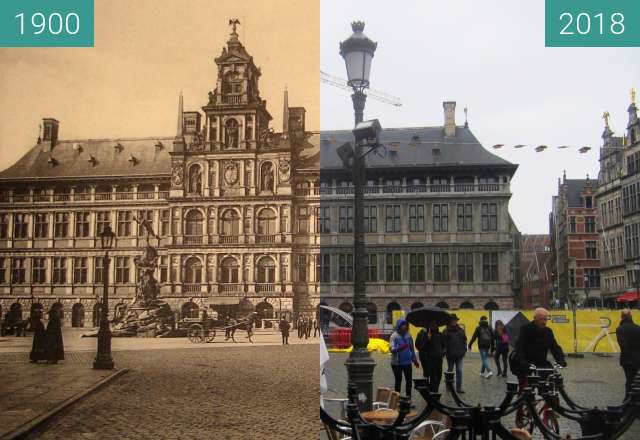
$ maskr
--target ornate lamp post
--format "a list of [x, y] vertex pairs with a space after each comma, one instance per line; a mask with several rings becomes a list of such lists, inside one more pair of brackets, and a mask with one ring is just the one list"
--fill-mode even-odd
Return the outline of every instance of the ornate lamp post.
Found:
[[98, 341], [97, 354], [93, 366], [94, 369], [114, 369], [114, 363], [111, 353], [111, 335], [108, 317], [108, 297], [109, 279], [108, 281], [110, 259], [108, 253], [112, 247], [115, 235], [110, 226], [106, 226], [100, 234], [101, 243], [101, 247], [105, 252], [103, 259], [103, 270], [102, 274], [104, 287], [100, 321], [100, 327], [98, 333]]
[[[358, 399], [363, 408], [369, 409], [372, 401], [373, 373], [375, 362], [370, 356], [367, 348], [368, 344], [368, 315], [366, 307], [365, 276], [364, 208], [364, 194], [365, 172], [363, 149], [363, 142], [356, 141], [355, 148], [353, 152], [352, 174], [354, 190], [354, 311], [354, 318], [351, 337], [353, 348], [345, 364], [348, 371], [349, 382], [356, 387]], [[355, 116], [355, 125], [362, 123], [366, 97], [364, 90], [369, 87], [369, 78], [371, 63], [377, 44], [363, 34], [364, 22], [357, 21], [352, 23], [353, 34], [346, 40], [340, 43], [340, 55], [344, 58], [348, 79], [348, 83], [353, 89], [352, 99]]]

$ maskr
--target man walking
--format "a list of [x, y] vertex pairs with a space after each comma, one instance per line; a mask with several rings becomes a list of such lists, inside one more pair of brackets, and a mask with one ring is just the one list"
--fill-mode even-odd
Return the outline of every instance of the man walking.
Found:
[[279, 324], [279, 328], [281, 332], [282, 336], [282, 344], [285, 345], [289, 345], [288, 339], [289, 337], [289, 331], [290, 327], [289, 323], [286, 318], [283, 317], [280, 322]]
[[463, 359], [466, 353], [467, 347], [467, 339], [465, 331], [459, 324], [458, 318], [456, 314], [451, 314], [449, 323], [443, 334], [445, 345], [447, 364], [449, 373], [455, 368], [456, 372], [455, 371], [456, 388], [457, 392], [461, 394], [465, 392], [462, 389]]
[[474, 342], [478, 339], [478, 347], [481, 357], [482, 364], [480, 374], [483, 377], [487, 379], [491, 377], [493, 373], [489, 365], [489, 354], [494, 352], [494, 335], [492, 330], [488, 323], [488, 318], [485, 316], [481, 316], [479, 323], [475, 330], [468, 347], [470, 351]]
[[623, 369], [626, 378], [625, 389], [625, 393], [628, 393], [632, 385], [634, 379], [640, 367], [640, 326], [636, 325], [633, 321], [630, 309], [626, 309], [621, 312], [621, 321], [619, 326], [616, 331], [617, 340], [620, 347], [620, 364]]

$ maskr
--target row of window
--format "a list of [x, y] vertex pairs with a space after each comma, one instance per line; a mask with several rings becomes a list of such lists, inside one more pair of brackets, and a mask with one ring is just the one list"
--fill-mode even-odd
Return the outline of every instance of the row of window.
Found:
[[[590, 288], [600, 288], [600, 268], [584, 268], [583, 271], [587, 277], [585, 284], [584, 280], [582, 286]], [[576, 282], [576, 278], [575, 269], [569, 269], [569, 285], [571, 289], [577, 287]]]
[[[56, 285], [76, 284], [80, 285], [88, 283], [88, 261], [90, 257], [52, 257], [51, 262], [51, 280], [46, 280], [49, 268], [45, 257], [32, 257], [31, 262], [31, 284], [45, 284], [49, 282]], [[13, 258], [0, 258], [0, 283], [25, 284], [27, 280], [27, 257], [15, 257]], [[115, 284], [122, 284], [130, 283], [131, 266], [132, 258], [125, 256], [115, 257]], [[93, 270], [93, 284], [103, 284], [103, 257], [94, 257]]]
[[[596, 233], [596, 220], [595, 216], [584, 216], [584, 233]], [[578, 233], [577, 222], [577, 216], [570, 216], [570, 233]]]
[[[426, 253], [408, 253], [408, 267], [402, 265], [402, 253], [385, 253], [383, 254], [370, 254], [366, 255], [365, 276], [367, 282], [400, 282], [406, 279], [410, 282], [427, 282], [426, 271]], [[474, 272], [474, 252], [463, 252], [455, 254], [446, 252], [442, 253], [432, 253], [433, 282], [446, 282], [451, 281], [451, 269], [456, 270], [456, 279], [460, 282], [473, 282], [477, 276]], [[499, 282], [499, 258], [497, 252], [487, 252], [481, 254], [482, 262], [482, 269], [481, 280], [485, 282]], [[333, 277], [339, 282], [354, 282], [354, 265], [353, 254], [347, 253], [336, 254], [337, 262], [337, 276]], [[330, 282], [332, 278], [331, 254], [320, 254], [317, 261], [317, 272], [320, 282]], [[382, 264], [385, 273], [379, 273]]]
[[[385, 205], [382, 209], [384, 224], [384, 233], [400, 233], [402, 229], [401, 205]], [[431, 223], [433, 232], [449, 232], [449, 204], [432, 204], [432, 210]], [[425, 232], [425, 206], [421, 204], [410, 204], [408, 208], [407, 226], [409, 232]], [[473, 230], [473, 205], [469, 203], [455, 204], [457, 231], [468, 232]], [[482, 203], [481, 208], [481, 231], [498, 231], [498, 208], [496, 203]], [[354, 225], [354, 212], [352, 206], [338, 206], [338, 233], [353, 233]], [[378, 206], [367, 204], [364, 208], [364, 228], [367, 233], [378, 233]], [[318, 233], [331, 233], [331, 206], [322, 206], [319, 208], [318, 227]]]
[[604, 202], [600, 204], [600, 211], [603, 224], [603, 227], [607, 227], [611, 225], [618, 224], [622, 222], [622, 218], [620, 197], [616, 197], [615, 199], [609, 200]]
[[640, 181], [638, 181], [633, 183], [622, 188], [622, 193], [623, 215], [628, 215], [640, 211]]

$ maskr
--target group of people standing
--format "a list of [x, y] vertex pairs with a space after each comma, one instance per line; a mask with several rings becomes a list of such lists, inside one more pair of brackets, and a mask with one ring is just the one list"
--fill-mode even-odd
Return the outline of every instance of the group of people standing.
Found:
[[429, 378], [429, 387], [432, 392], [437, 392], [441, 383], [444, 359], [446, 359], [448, 372], [455, 371], [456, 388], [458, 393], [465, 393], [462, 388], [463, 366], [463, 360], [467, 352], [477, 340], [482, 362], [480, 375], [488, 380], [494, 374], [489, 364], [489, 356], [494, 355], [498, 376], [507, 377], [510, 337], [506, 327], [502, 321], [497, 320], [493, 329], [489, 324], [487, 316], [482, 316], [469, 343], [463, 327], [459, 325], [459, 319], [456, 314], [451, 314], [449, 323], [441, 333], [437, 322], [431, 322], [429, 326], [420, 330], [417, 335], [415, 345], [410, 334], [407, 321], [401, 318], [397, 321], [395, 330], [390, 339], [391, 365], [394, 376], [394, 386], [396, 391], [400, 393], [403, 376], [405, 380], [406, 396], [411, 397], [412, 379], [412, 363], [416, 368], [422, 365], [423, 378]]
[[49, 313], [49, 317], [46, 329], [38, 312], [31, 317], [31, 328], [34, 332], [32, 347], [29, 358], [31, 363], [37, 363], [41, 361], [52, 364], [57, 364], [59, 360], [64, 360], [64, 346], [62, 334], [62, 324], [59, 314], [55, 309]]
[[[320, 333], [319, 321], [313, 318], [304, 316], [300, 316], [296, 322], [297, 335], [299, 339], [309, 339], [311, 335], [312, 330], [314, 339]], [[279, 321], [279, 327], [282, 337], [282, 345], [288, 345], [289, 333], [292, 324], [284, 317]]]

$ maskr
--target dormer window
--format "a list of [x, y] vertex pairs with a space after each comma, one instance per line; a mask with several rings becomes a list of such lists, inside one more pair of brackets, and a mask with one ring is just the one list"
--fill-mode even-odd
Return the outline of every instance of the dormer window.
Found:
[[124, 147], [119, 143], [116, 143], [114, 146], [114, 150], [118, 152], [121, 152], [122, 151]]
[[593, 198], [590, 196], [586, 196], [588, 197], [584, 197], [584, 206], [589, 209], [593, 208]]

